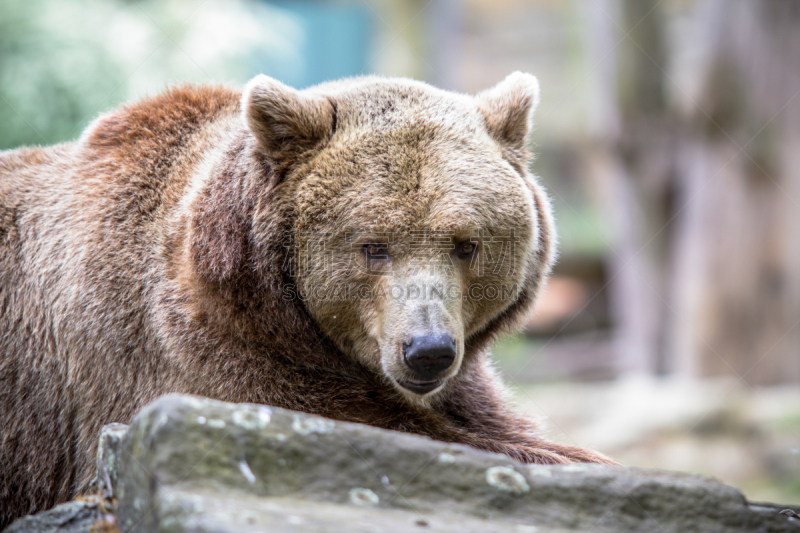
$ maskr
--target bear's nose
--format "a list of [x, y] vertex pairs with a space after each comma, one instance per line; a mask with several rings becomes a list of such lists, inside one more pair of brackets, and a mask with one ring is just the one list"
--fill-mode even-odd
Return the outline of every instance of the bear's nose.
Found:
[[452, 336], [448, 334], [413, 336], [408, 342], [403, 344], [403, 349], [406, 365], [423, 379], [437, 379], [438, 374], [450, 367], [454, 362], [456, 355], [456, 343]]

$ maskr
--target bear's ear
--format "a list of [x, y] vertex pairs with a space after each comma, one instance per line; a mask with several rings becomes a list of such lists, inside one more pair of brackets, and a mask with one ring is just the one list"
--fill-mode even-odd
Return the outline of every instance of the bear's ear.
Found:
[[539, 102], [539, 86], [537, 78], [533, 75], [516, 71], [511, 74], [493, 88], [483, 91], [476, 96], [479, 108], [485, 117], [488, 131], [497, 141], [515, 150], [523, 150], [532, 127], [532, 121], [533, 113]]
[[242, 97], [242, 110], [249, 128], [258, 141], [259, 149], [279, 167], [285, 168], [289, 166], [302, 154], [324, 142], [332, 135], [335, 123], [335, 110], [333, 104], [326, 98], [303, 91], [299, 91], [264, 75], [258, 75], [247, 84]]

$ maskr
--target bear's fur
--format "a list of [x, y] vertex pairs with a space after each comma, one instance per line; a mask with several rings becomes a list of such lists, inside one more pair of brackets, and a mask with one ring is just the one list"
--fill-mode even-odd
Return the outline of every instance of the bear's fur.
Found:
[[[488, 362], [487, 347], [499, 332], [512, 330], [532, 305], [553, 260], [554, 238], [547, 197], [527, 171], [526, 142], [539, 92], [535, 78], [516, 72], [496, 87], [474, 97], [445, 92], [412, 80], [369, 77], [344, 80], [298, 91], [260, 75], [241, 93], [221, 86], [180, 87], [105, 114], [90, 125], [78, 141], [47, 148], [26, 148], [0, 153], [0, 513], [0, 528], [17, 517], [70, 499], [88, 488], [99, 429], [110, 421], [128, 423], [138, 410], [161, 394], [179, 391], [229, 401], [267, 404], [465, 444], [535, 463], [612, 462], [595, 452], [551, 442], [537, 435], [533, 424], [512, 414], [504, 399], [504, 389]], [[430, 330], [450, 332], [457, 347], [457, 360], [434, 392], [416, 395], [397, 384], [407, 377], [403, 360], [407, 335]], [[477, 270], [430, 245], [432, 234], [475, 240], [482, 255], [512, 243], [511, 268]], [[464, 293], [418, 301], [385, 295], [397, 283], [401, 290], [424, 283], [448, 283]], [[349, 262], [373, 261], [360, 250], [378, 235], [391, 235], [388, 253], [366, 268]], [[337, 284], [374, 290], [365, 297], [333, 300], [325, 290]], [[499, 298], [472, 298], [491, 283], [504, 288]], [[412, 258], [423, 259], [424, 268], [411, 268]], [[412, 229], [424, 238], [412, 243]]]

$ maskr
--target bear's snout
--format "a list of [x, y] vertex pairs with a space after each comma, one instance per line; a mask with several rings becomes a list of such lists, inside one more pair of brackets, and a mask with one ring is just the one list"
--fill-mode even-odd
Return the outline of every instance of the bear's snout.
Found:
[[404, 361], [408, 368], [412, 370], [416, 379], [400, 382], [403, 387], [417, 393], [426, 393], [436, 388], [439, 384], [442, 373], [452, 366], [457, 356], [456, 340], [450, 335], [445, 333], [429, 335], [415, 336], [403, 344], [403, 355]]

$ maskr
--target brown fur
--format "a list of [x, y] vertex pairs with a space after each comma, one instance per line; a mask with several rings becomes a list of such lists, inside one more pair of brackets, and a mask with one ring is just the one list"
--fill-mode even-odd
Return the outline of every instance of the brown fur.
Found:
[[[38, 511], [72, 498], [88, 487], [99, 428], [109, 422], [129, 422], [138, 410], [158, 396], [170, 392], [192, 393], [234, 402], [256, 402], [458, 442], [535, 463], [611, 462], [595, 452], [550, 442], [537, 435], [532, 424], [511, 414], [504, 400], [504, 390], [487, 361], [487, 345], [500, 332], [510, 330], [532, 304], [552, 261], [554, 239], [547, 198], [526, 169], [525, 143], [538, 90], [532, 77], [518, 73], [476, 98], [439, 91], [416, 81], [373, 78], [346, 80], [298, 92], [265, 77], [256, 78], [243, 94], [221, 87], [181, 87], [99, 117], [77, 142], [46, 148], [26, 148], [0, 153], [0, 528], [22, 514]], [[460, 266], [436, 276], [413, 271], [406, 260], [416, 254], [439, 261], [429, 245], [413, 252], [407, 234], [411, 229], [469, 231], [518, 229], [517, 268], [512, 274], [477, 273]], [[395, 382], [404, 371], [395, 350], [403, 335], [418, 327], [445, 328], [458, 340], [458, 364], [437, 391], [423, 397], [402, 391]], [[405, 284], [443, 279], [465, 290], [468, 285], [507, 282], [516, 288], [500, 300], [442, 299], [423, 304], [378, 297], [334, 303], [318, 297], [292, 298], [293, 291], [329, 287], [334, 281], [380, 288], [392, 281]], [[352, 274], [344, 266], [350, 252], [344, 229], [367, 238], [375, 232], [393, 232], [397, 254], [377, 275]], [[327, 270], [318, 268], [325, 258], [302, 244], [323, 236], [332, 261]], [[312, 266], [292, 273], [287, 264]]]

